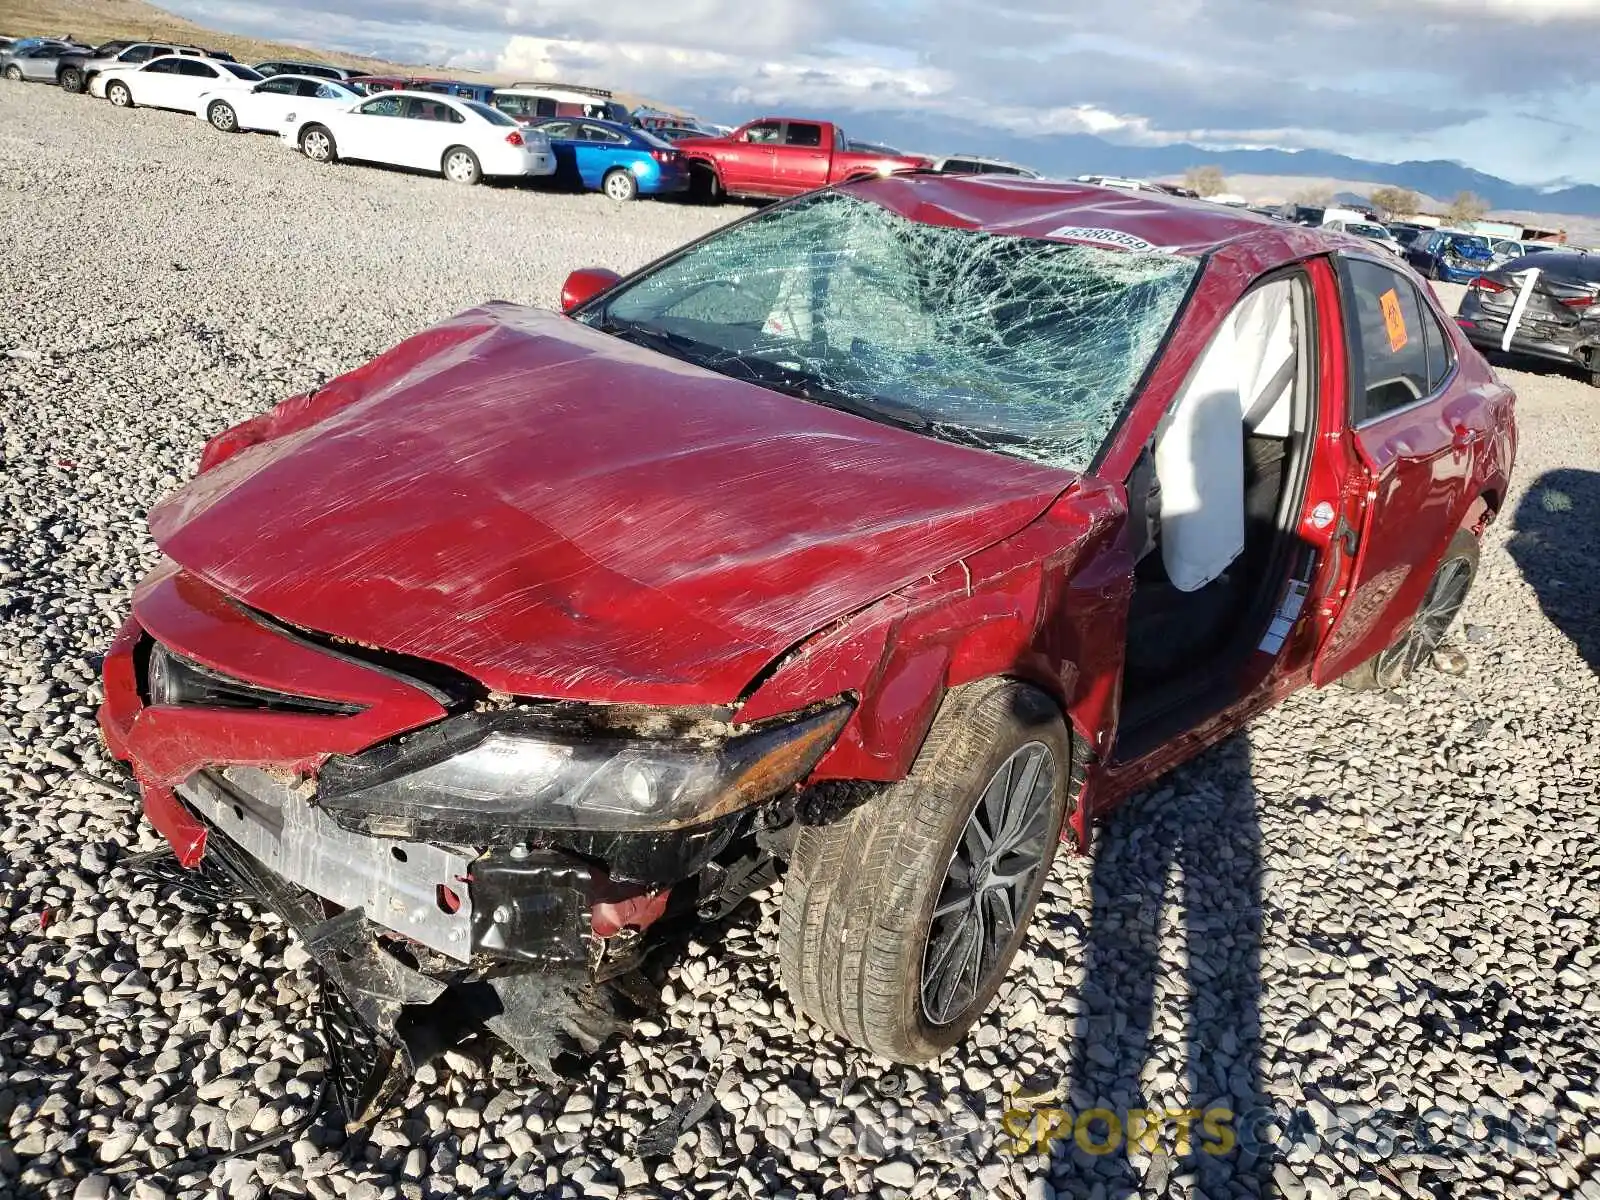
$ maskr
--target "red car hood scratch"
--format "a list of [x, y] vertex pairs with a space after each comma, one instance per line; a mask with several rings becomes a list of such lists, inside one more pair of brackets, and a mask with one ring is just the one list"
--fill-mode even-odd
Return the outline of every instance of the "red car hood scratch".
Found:
[[549, 313], [498, 303], [462, 314], [246, 427], [245, 447], [153, 510], [150, 527], [162, 549], [186, 570], [240, 601], [292, 624], [440, 662], [471, 674], [491, 689], [518, 695], [660, 704], [732, 703], [762, 667], [805, 635], [1027, 525], [1076, 479], [1066, 472], [957, 446], [791, 398], [634, 346]]

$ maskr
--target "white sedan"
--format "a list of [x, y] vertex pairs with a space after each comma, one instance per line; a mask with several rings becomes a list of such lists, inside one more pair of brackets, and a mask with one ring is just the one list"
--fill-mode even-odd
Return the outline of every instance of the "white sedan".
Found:
[[88, 87], [92, 95], [102, 96], [118, 107], [146, 106], [196, 112], [202, 93], [243, 93], [265, 78], [251, 68], [232, 62], [193, 56], [168, 55], [152, 59], [141, 66], [111, 67], [96, 74]]
[[436, 172], [454, 183], [473, 184], [485, 176], [519, 177], [552, 175], [557, 165], [547, 137], [525, 128], [498, 110], [472, 100], [430, 92], [400, 91], [382, 93], [341, 111], [302, 115], [283, 127], [282, 138], [314, 161], [331, 162], [348, 159]]
[[203, 92], [196, 108], [197, 115], [222, 132], [251, 131], [281, 132], [290, 122], [346, 109], [363, 98], [361, 93], [339, 81], [303, 75], [279, 74], [253, 85], [245, 92], [229, 89]]

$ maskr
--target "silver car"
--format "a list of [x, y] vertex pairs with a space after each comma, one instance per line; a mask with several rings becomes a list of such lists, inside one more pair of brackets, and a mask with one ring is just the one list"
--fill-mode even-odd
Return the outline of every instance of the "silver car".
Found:
[[0, 57], [0, 75], [14, 82], [26, 81], [56, 83], [58, 65], [63, 55], [83, 53], [88, 47], [56, 41], [28, 45], [19, 51], [14, 47]]

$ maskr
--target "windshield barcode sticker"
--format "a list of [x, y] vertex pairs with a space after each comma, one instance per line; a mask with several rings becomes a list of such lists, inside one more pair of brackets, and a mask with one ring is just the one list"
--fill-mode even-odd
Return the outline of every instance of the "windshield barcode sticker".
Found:
[[1044, 234], [1047, 238], [1073, 241], [1140, 253], [1170, 253], [1133, 234], [1107, 228], [1064, 226]]

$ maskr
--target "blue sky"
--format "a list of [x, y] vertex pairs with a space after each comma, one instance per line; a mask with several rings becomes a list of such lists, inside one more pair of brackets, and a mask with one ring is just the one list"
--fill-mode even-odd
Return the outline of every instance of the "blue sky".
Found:
[[215, 28], [400, 59], [610, 86], [685, 106], [713, 119], [734, 120], [765, 110], [838, 117], [862, 136], [892, 138], [896, 120], [959, 122], [964, 149], [986, 129], [1014, 137], [1087, 132], [1120, 142], [1327, 149], [1378, 160], [1450, 158], [1521, 183], [1600, 182], [1600, 86], [1593, 66], [1600, 37], [1599, 0], [384, 0], [166, 0], [165, 7]]

